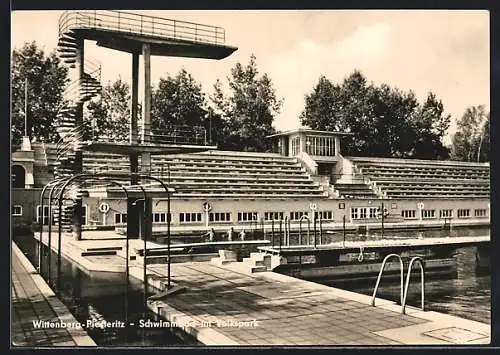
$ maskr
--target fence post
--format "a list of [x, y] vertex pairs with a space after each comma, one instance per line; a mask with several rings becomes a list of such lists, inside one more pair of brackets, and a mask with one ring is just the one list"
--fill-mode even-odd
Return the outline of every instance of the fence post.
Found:
[[282, 226], [283, 220], [280, 219], [279, 236], [279, 249], [281, 252], [282, 244]]
[[346, 217], [344, 214], [343, 219], [343, 248], [345, 248], [346, 232], [345, 226], [346, 222]]
[[314, 243], [314, 248], [316, 248], [317, 244], [316, 238], [317, 234], [317, 230], [316, 225], [317, 224], [316, 220], [316, 216], [314, 216], [313, 225], [314, 233], [313, 231]]
[[274, 240], [275, 236], [274, 231], [274, 217], [271, 221], [271, 225], [272, 231], [271, 229], [272, 241], [272, 246], [274, 249]]

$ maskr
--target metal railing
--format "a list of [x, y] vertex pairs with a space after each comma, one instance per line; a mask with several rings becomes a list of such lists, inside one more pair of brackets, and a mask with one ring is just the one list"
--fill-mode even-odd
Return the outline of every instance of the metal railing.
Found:
[[109, 135], [98, 132], [98, 127], [92, 126], [87, 121], [86, 125], [90, 134], [87, 138], [93, 142], [116, 143], [130, 143], [130, 137], [136, 142], [142, 144], [178, 144], [201, 145], [207, 145], [207, 133], [205, 128], [200, 126], [171, 125], [160, 129], [156, 128], [151, 128], [151, 125], [145, 126], [150, 128], [147, 133], [143, 136], [141, 129], [143, 125], [138, 126], [137, 132], [135, 132], [131, 135], [128, 130], [128, 126], [123, 130], [123, 134], [117, 134], [114, 132]]
[[400, 268], [400, 293], [401, 313], [404, 314], [406, 313], [406, 303], [411, 273], [414, 262], [418, 262], [420, 267], [421, 275], [421, 308], [423, 312], [425, 309], [425, 278], [424, 263], [421, 257], [413, 257], [410, 261], [407, 274], [406, 281], [404, 288], [403, 289], [404, 271], [403, 262], [401, 256], [397, 254], [388, 254], [383, 260], [381, 268], [379, 272], [374, 290], [372, 297], [371, 305], [375, 306], [376, 295], [387, 260], [393, 257], [399, 258]]
[[400, 267], [400, 301], [402, 305], [403, 303], [403, 296], [404, 298], [403, 289], [403, 281], [404, 277], [403, 264], [401, 256], [397, 254], [388, 254], [383, 260], [381, 268], [379, 272], [374, 290], [372, 297], [371, 305], [375, 307], [375, 303], [376, 295], [381, 279], [386, 264], [388, 259], [395, 257], [399, 259]]
[[170, 19], [121, 11], [111, 10], [86, 10], [82, 11], [65, 11], [61, 16], [59, 20], [59, 36], [69, 31], [76, 29], [100, 29], [124, 32], [133, 34], [172, 38], [175, 39], [188, 41], [221, 44], [225, 44], [225, 30], [220, 27]]
[[402, 303], [402, 313], [405, 314], [406, 304], [407, 295], [409, 286], [410, 279], [412, 268], [414, 262], [418, 262], [419, 266], [420, 266], [421, 278], [421, 308], [423, 312], [425, 309], [425, 300], [424, 296], [425, 292], [425, 278], [424, 273], [425, 275], [423, 260], [419, 257], [413, 257], [410, 261], [409, 265], [404, 292]]

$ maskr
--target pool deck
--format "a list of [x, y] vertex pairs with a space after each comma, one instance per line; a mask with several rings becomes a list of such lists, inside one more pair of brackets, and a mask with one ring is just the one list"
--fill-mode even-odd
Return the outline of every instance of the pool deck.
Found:
[[[379, 346], [410, 345], [473, 345], [490, 343], [490, 325], [432, 311], [422, 311], [416, 308], [407, 306], [405, 315], [401, 314], [401, 307], [394, 302], [377, 298], [375, 307], [371, 307], [371, 297], [271, 272], [250, 273], [242, 262], [231, 262], [222, 266], [207, 262], [188, 262], [171, 265], [172, 285], [182, 286], [186, 290], [157, 299], [148, 301], [148, 307], [167, 321], [151, 325], [160, 327], [169, 326], [170, 321], [205, 345], [230, 345], [235, 346], [258, 345], [371, 345]], [[81, 265], [97, 269], [107, 266], [108, 270], [124, 271], [124, 258], [117, 255], [109, 256], [81, 256], [81, 251], [89, 247], [120, 245], [124, 240], [99, 241], [95, 240], [74, 241], [67, 234], [63, 239], [63, 256]], [[148, 265], [148, 275], [166, 277], [166, 266], [160, 264]], [[131, 276], [142, 281], [142, 266], [132, 261], [130, 269]], [[54, 234], [52, 245], [55, 250], [57, 242]], [[48, 239], [45, 232], [44, 243]]]
[[[401, 314], [401, 307], [394, 302], [377, 298], [375, 307], [371, 306], [371, 297], [270, 272], [248, 273], [241, 262], [232, 262], [221, 267], [205, 262], [172, 264], [172, 277], [177, 284], [186, 288], [184, 292], [172, 294], [162, 299], [148, 302], [150, 309], [165, 319], [178, 325], [205, 345], [388, 345], [449, 345], [490, 344], [490, 325], [430, 311], [423, 312], [413, 307], [407, 307], [405, 315]], [[150, 267], [156, 274], [165, 274], [165, 265], [157, 265]]]
[[[85, 332], [67, 308], [55, 295], [15, 243], [12, 242], [12, 285], [11, 290], [12, 296], [11, 315], [12, 347], [44, 347], [63, 346], [72, 347], [77, 346], [84, 347], [96, 346], [95, 342]], [[50, 328], [58, 325], [66, 325], [68, 328]]]

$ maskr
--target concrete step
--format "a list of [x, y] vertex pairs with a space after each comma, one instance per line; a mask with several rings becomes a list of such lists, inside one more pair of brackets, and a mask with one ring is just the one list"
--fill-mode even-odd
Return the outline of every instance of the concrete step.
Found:
[[216, 257], [218, 258], [213, 258], [211, 259], [211, 263], [217, 266], [222, 266], [237, 262], [237, 260], [221, 260], [223, 259]]
[[264, 260], [257, 260], [250, 258], [243, 258], [243, 262], [251, 266], [265, 266], [264, 264]]
[[267, 267], [265, 266], [253, 266], [255, 267], [251, 267], [250, 270], [251, 273], [262, 272], [263, 272], [267, 271]]

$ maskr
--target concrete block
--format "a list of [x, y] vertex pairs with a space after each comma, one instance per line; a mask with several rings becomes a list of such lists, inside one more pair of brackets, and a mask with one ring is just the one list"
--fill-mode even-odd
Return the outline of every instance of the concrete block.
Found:
[[235, 261], [237, 260], [237, 256], [235, 252], [230, 250], [219, 250], [219, 255], [221, 260]]
[[259, 272], [263, 272], [267, 271], [267, 267], [263, 266], [253, 266], [250, 268], [250, 272], [253, 273]]

